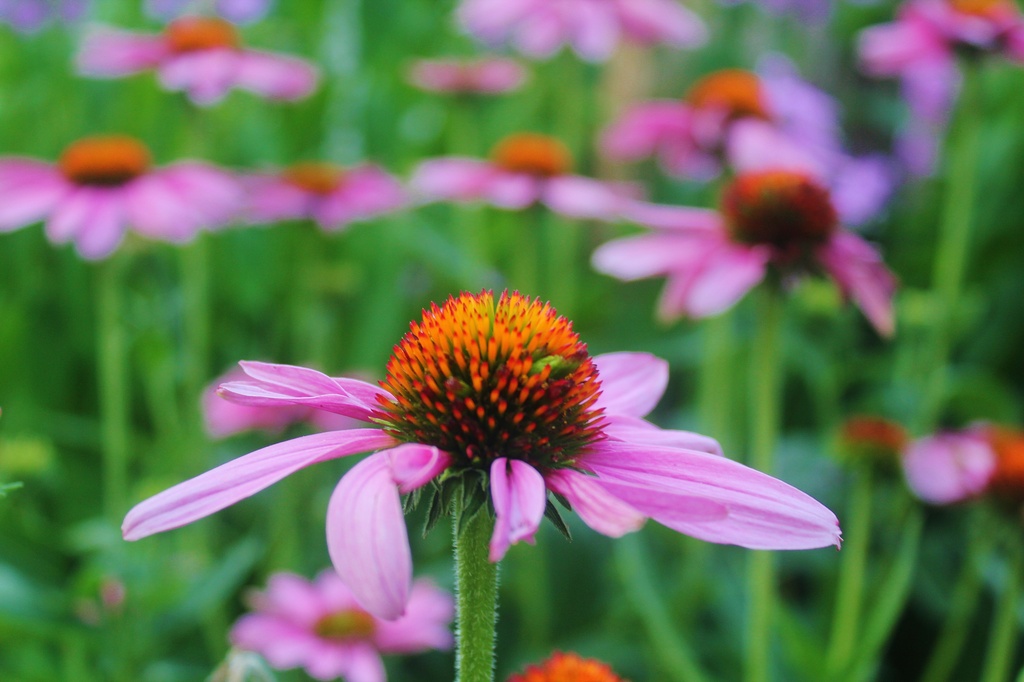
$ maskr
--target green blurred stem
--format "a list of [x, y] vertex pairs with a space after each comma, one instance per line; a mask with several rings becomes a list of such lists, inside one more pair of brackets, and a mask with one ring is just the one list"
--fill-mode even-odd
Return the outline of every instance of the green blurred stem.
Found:
[[[782, 358], [781, 341], [782, 299], [780, 293], [770, 285], [759, 291], [759, 318], [750, 360], [751, 432], [751, 467], [771, 474], [778, 432], [780, 415], [779, 410]], [[748, 575], [749, 614], [747, 628], [745, 670], [747, 682], [765, 682], [769, 679], [772, 611], [775, 607], [775, 578], [774, 555], [766, 551], [752, 551], [749, 556]]]
[[937, 306], [942, 312], [934, 330], [929, 361], [925, 366], [928, 376], [918, 430], [925, 431], [932, 427], [937, 417], [945, 395], [948, 378], [948, 364], [957, 310], [962, 291], [964, 274], [968, 260], [973, 207], [976, 199], [981, 133], [983, 124], [981, 75], [978, 65], [966, 60], [963, 70], [963, 87], [960, 97], [958, 112], [948, 136], [944, 196], [933, 274], [932, 290], [938, 297]]
[[985, 658], [985, 664], [980, 678], [981, 682], [1004, 682], [1008, 679], [1019, 631], [1018, 607], [1021, 590], [1021, 574], [1024, 569], [1024, 547], [1016, 536], [1007, 545], [1008, 557], [1005, 588], [997, 603]]
[[457, 532], [454, 536], [456, 581], [456, 682], [492, 682], [494, 678], [494, 656], [498, 569], [496, 564], [489, 561], [489, 541], [492, 528], [489, 515], [484, 512], [477, 512], [469, 521], [464, 523], [461, 534]]
[[199, 233], [193, 242], [179, 250], [182, 281], [184, 340], [186, 357], [185, 394], [186, 414], [198, 415], [196, 406], [207, 379], [210, 343], [209, 245], [206, 234]]
[[[978, 568], [980, 562], [991, 550], [994, 538], [990, 528], [985, 524], [972, 524], [968, 526], [975, 530], [969, 533], [968, 544], [958, 578], [951, 594], [947, 615], [920, 682], [946, 682], [952, 675], [969, 633], [981, 593], [982, 581]], [[981, 511], [976, 511], [974, 516], [976, 520]]]
[[616, 541], [614, 545], [615, 559], [623, 588], [646, 632], [659, 663], [672, 680], [679, 682], [709, 682], [688, 642], [676, 631], [670, 615], [665, 607], [665, 597], [656, 592], [652, 578], [645, 569], [648, 562], [642, 540], [635, 535], [628, 535]]
[[732, 316], [727, 312], [704, 321], [704, 352], [700, 372], [700, 379], [698, 400], [701, 421], [706, 432], [719, 441], [726, 453], [730, 452], [736, 445], [732, 440], [732, 402], [733, 368], [735, 341]]
[[97, 296], [98, 339], [97, 343], [104, 493], [104, 510], [108, 518], [118, 524], [126, 511], [129, 447], [130, 439], [127, 364], [127, 347], [123, 323], [122, 299], [124, 263], [122, 255], [116, 254], [98, 267]]
[[858, 642], [868, 549], [870, 544], [873, 483], [873, 473], [869, 462], [854, 471], [854, 478], [844, 535], [844, 543], [829, 645], [826, 655], [826, 679], [836, 679], [837, 675], [847, 664]]

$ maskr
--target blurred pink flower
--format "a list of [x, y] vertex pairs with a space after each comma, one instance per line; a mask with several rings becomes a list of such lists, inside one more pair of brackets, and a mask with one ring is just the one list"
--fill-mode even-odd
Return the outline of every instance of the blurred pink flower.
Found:
[[187, 14], [201, 13], [202, 9], [211, 9], [219, 15], [231, 22], [241, 24], [253, 22], [263, 18], [267, 14], [272, 0], [205, 0], [146, 0], [145, 7], [147, 14], [162, 21], [168, 21]]
[[454, 642], [449, 627], [455, 613], [452, 596], [426, 580], [418, 580], [412, 586], [405, 614], [396, 620], [380, 620], [361, 608], [352, 593], [338, 575], [332, 571], [324, 571], [313, 582], [292, 573], [281, 572], [270, 576], [266, 591], [253, 593], [250, 600], [253, 612], [242, 616], [231, 629], [230, 638], [236, 647], [261, 653], [274, 668], [285, 669], [301, 667], [316, 680], [332, 680], [342, 677], [349, 682], [384, 682], [387, 678], [380, 654], [412, 654], [432, 649], [449, 650]]
[[644, 353], [616, 353], [591, 358], [570, 325], [548, 305], [513, 292], [496, 299], [490, 292], [452, 298], [442, 307], [433, 305], [396, 346], [381, 387], [349, 379], [335, 379], [302, 367], [241, 362], [250, 380], [224, 384], [222, 394], [242, 404], [266, 407], [315, 407], [373, 423], [373, 427], [300, 437], [253, 452], [152, 497], [129, 511], [122, 528], [125, 539], [135, 540], [190, 523], [227, 507], [312, 464], [357, 453], [375, 452], [353, 467], [337, 485], [327, 508], [327, 546], [336, 569], [362, 607], [380, 618], [395, 619], [405, 612], [412, 572], [411, 556], [400, 496], [427, 485], [435, 495], [441, 485], [465, 483], [468, 494], [481, 490], [477, 477], [487, 480], [495, 517], [489, 559], [499, 561], [513, 542], [531, 542], [544, 516], [549, 490], [566, 498], [587, 526], [613, 538], [638, 529], [648, 516], [675, 530], [709, 541], [760, 549], [805, 549], [840, 543], [838, 523], [832, 512], [796, 488], [723, 457], [715, 440], [693, 433], [660, 429], [643, 420], [663, 393], [668, 380], [668, 363]]
[[417, 60], [409, 69], [408, 78], [410, 83], [423, 90], [444, 93], [499, 94], [518, 90], [528, 78], [528, 72], [522, 65], [512, 59], [494, 58], [484, 58], [469, 60], [443, 59]]
[[939, 142], [961, 82], [956, 60], [958, 55], [974, 56], [980, 53], [994, 53], [1024, 65], [1024, 17], [1012, 0], [909, 0], [901, 6], [895, 21], [866, 28], [859, 36], [858, 50], [863, 71], [875, 77], [899, 77], [911, 112], [911, 120], [901, 134], [901, 146], [906, 152], [906, 160], [911, 171], [923, 175], [933, 171]]
[[707, 39], [707, 30], [699, 17], [675, 0], [463, 0], [456, 12], [459, 22], [468, 33], [488, 45], [495, 46], [509, 42], [520, 52], [532, 58], [549, 58], [563, 45], [569, 45], [577, 55], [588, 61], [603, 61], [609, 59], [621, 41], [628, 40], [642, 44], [663, 43], [680, 49], [701, 46]]
[[0, 158], [0, 232], [13, 230], [46, 219], [46, 236], [55, 244], [74, 242], [79, 253], [87, 259], [100, 259], [110, 255], [119, 245], [129, 227], [149, 238], [177, 243], [188, 242], [200, 229], [219, 227], [231, 221], [241, 207], [242, 187], [231, 173], [204, 163], [185, 161], [160, 168], [153, 168], [148, 150], [137, 140], [123, 136], [97, 136], [84, 138], [67, 147], [56, 164], [25, 158]]
[[216, 392], [222, 383], [245, 380], [247, 375], [241, 369], [234, 369], [215, 380], [204, 392], [201, 400], [204, 423], [208, 434], [215, 438], [224, 438], [247, 431], [259, 430], [277, 433], [295, 423], [309, 423], [318, 431], [337, 430], [354, 427], [358, 421], [331, 412], [300, 405], [285, 407], [269, 407], [239, 404], [226, 399]]
[[184, 17], [169, 24], [162, 34], [145, 34], [99, 27], [87, 34], [77, 57], [78, 71], [84, 75], [102, 78], [116, 78], [152, 70], [156, 72], [160, 83], [167, 90], [184, 91], [195, 104], [207, 106], [221, 101], [232, 88], [244, 89], [270, 99], [299, 100], [311, 94], [318, 83], [318, 71], [310, 62], [293, 56], [252, 50], [243, 46], [234, 25], [220, 19], [209, 17]]
[[425, 161], [414, 172], [410, 185], [418, 194], [430, 200], [463, 201], [481, 200], [503, 209], [520, 210], [539, 202], [556, 212], [573, 218], [615, 220], [628, 203], [636, 198], [640, 191], [637, 186], [624, 183], [609, 183], [568, 173], [572, 163], [570, 152], [563, 143], [555, 138], [535, 133], [520, 133], [508, 136], [496, 145], [489, 160], [460, 157], [446, 157]]
[[327, 230], [340, 230], [350, 222], [365, 220], [400, 209], [406, 204], [406, 197], [399, 181], [378, 167], [369, 164], [348, 168], [322, 162], [300, 162], [273, 174], [255, 174], [245, 179], [248, 190], [248, 219], [255, 223], [269, 223], [284, 220], [311, 219]]
[[599, 247], [593, 255], [593, 265], [600, 271], [627, 281], [662, 275], [669, 277], [657, 308], [662, 319], [671, 320], [684, 315], [697, 318], [718, 314], [731, 307], [773, 269], [785, 277], [793, 274], [827, 272], [845, 295], [853, 299], [879, 333], [888, 337], [895, 331], [892, 302], [896, 281], [874, 248], [855, 234], [842, 229], [828, 190], [808, 174], [787, 170], [768, 170], [740, 174], [724, 191], [721, 211], [637, 203], [628, 216], [637, 223], [654, 229], [653, 233], [614, 240]]
[[18, 32], [29, 33], [39, 30], [54, 19], [64, 22], [74, 22], [79, 20], [88, 8], [89, 0], [0, 0], [0, 23], [8, 24]]
[[996, 455], [981, 428], [973, 428], [960, 432], [943, 432], [916, 440], [910, 444], [903, 458], [903, 468], [908, 485], [917, 497], [932, 504], [945, 505], [961, 501], [978, 495], [985, 491], [996, 468]]

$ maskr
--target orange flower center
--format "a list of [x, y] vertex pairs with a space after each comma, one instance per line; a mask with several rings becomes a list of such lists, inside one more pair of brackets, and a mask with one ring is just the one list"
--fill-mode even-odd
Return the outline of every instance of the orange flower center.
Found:
[[713, 73], [699, 80], [688, 92], [685, 99], [696, 108], [715, 108], [725, 110], [729, 120], [747, 117], [766, 119], [771, 118], [765, 95], [759, 78], [753, 72], [737, 69], [725, 69]]
[[1018, 10], [1011, 0], [946, 0], [957, 13], [993, 20], [1017, 14]]
[[986, 431], [986, 436], [996, 455], [996, 466], [989, 484], [991, 490], [997, 494], [1016, 500], [1024, 500], [1024, 432], [1000, 427], [989, 427]]
[[73, 143], [67, 147], [59, 158], [58, 166], [64, 176], [79, 185], [118, 186], [124, 184], [146, 172], [151, 162], [150, 154], [144, 145], [130, 137], [118, 135], [86, 137]]
[[314, 624], [313, 629], [316, 635], [324, 639], [339, 640], [368, 639], [375, 633], [376, 623], [371, 615], [361, 610], [352, 609], [336, 612], [322, 617]]
[[492, 159], [500, 167], [509, 171], [544, 177], [549, 177], [564, 174], [570, 170], [572, 163], [571, 154], [562, 142], [549, 136], [533, 133], [520, 133], [506, 137], [496, 145], [492, 152]]
[[802, 173], [779, 170], [770, 170], [740, 175], [726, 188], [722, 198], [722, 209], [732, 236], [739, 242], [771, 245], [783, 250], [820, 243], [828, 238], [837, 227], [838, 217], [827, 190], [814, 180]]
[[565, 653], [557, 652], [539, 666], [530, 666], [521, 674], [511, 676], [506, 682], [626, 682], [616, 675], [607, 664], [593, 659], [585, 659], [574, 653]]
[[170, 23], [166, 28], [164, 34], [165, 40], [172, 51], [176, 53], [183, 53], [221, 48], [234, 49], [240, 47], [240, 41], [235, 27], [227, 21], [211, 17], [184, 17]]
[[387, 378], [380, 383], [396, 400], [380, 399], [381, 411], [376, 417], [397, 440], [433, 445], [455, 457], [456, 466], [485, 468], [498, 457], [525, 459], [538, 467], [567, 463], [581, 448], [601, 437], [601, 410], [593, 407], [601, 392], [596, 367], [569, 322], [548, 305], [516, 293], [503, 293], [496, 303], [490, 291], [475, 295], [464, 293], [440, 306], [433, 304], [420, 323], [412, 323], [387, 364]]
[[841, 442], [854, 454], [894, 461], [903, 450], [908, 440], [907, 432], [903, 427], [895, 422], [880, 417], [870, 416], [856, 416], [850, 418], [843, 424], [840, 435]]
[[333, 164], [322, 162], [299, 162], [285, 169], [281, 174], [284, 180], [299, 188], [311, 193], [321, 195], [328, 195], [335, 191], [344, 180], [345, 174], [342, 168]]

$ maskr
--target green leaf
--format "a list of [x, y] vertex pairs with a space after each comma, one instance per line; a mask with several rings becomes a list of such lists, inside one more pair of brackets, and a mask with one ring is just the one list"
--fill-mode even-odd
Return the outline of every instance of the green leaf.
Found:
[[550, 499], [547, 499], [544, 515], [565, 538], [568, 541], [572, 541], [571, 533], [568, 527], [562, 518], [560, 513]]

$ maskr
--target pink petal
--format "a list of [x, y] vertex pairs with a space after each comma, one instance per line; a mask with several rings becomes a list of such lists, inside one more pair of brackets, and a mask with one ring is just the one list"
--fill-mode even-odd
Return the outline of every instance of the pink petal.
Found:
[[643, 226], [658, 230], [719, 234], [724, 233], [725, 227], [721, 214], [716, 210], [657, 204], [637, 201], [629, 204], [624, 214], [624, 218]]
[[12, 230], [37, 222], [53, 211], [67, 193], [71, 191], [71, 187], [55, 169], [47, 165], [30, 162], [0, 162], [0, 232]]
[[103, 28], [95, 28], [86, 33], [76, 60], [77, 69], [83, 75], [97, 77], [119, 77], [154, 68], [167, 56], [167, 49], [162, 36], [129, 32]]
[[597, 444], [576, 462], [595, 473], [607, 491], [635, 508], [640, 512], [673, 529], [704, 540], [756, 549], [805, 549], [840, 544], [838, 520], [833, 513], [809, 496], [779, 480], [723, 457], [681, 449], [631, 445], [609, 440]]
[[513, 210], [520, 210], [526, 208], [540, 200], [542, 195], [545, 181], [527, 174], [498, 171], [489, 180], [483, 191], [481, 198], [498, 207]]
[[570, 469], [559, 469], [548, 472], [545, 478], [548, 487], [566, 498], [574, 510], [587, 525], [597, 532], [610, 537], [618, 537], [637, 530], [644, 524], [646, 517], [631, 506], [608, 492], [595, 477], [589, 476]]
[[255, 597], [256, 607], [261, 611], [284, 618], [300, 626], [311, 627], [328, 612], [321, 596], [309, 581], [298, 575], [286, 572], [274, 573], [269, 579], [266, 590]]
[[392, 480], [398, 487], [400, 493], [404, 494], [421, 487], [429, 482], [448, 468], [452, 462], [452, 457], [446, 453], [433, 446], [416, 443], [407, 443], [388, 450], [385, 454], [387, 458], [390, 473]]
[[497, 171], [490, 163], [476, 159], [456, 157], [446, 157], [427, 161], [420, 164], [414, 172], [410, 184], [418, 194], [429, 200], [454, 200], [465, 201], [479, 199]]
[[378, 622], [373, 638], [376, 646], [381, 652], [403, 654], [414, 653], [428, 649], [449, 650], [453, 644], [453, 637], [449, 627], [454, 615], [454, 600], [450, 594], [436, 587], [428, 580], [416, 580], [412, 588], [405, 616], [398, 620]]
[[524, 54], [536, 59], [547, 59], [554, 55], [562, 45], [570, 40], [573, 27], [573, 20], [565, 10], [560, 10], [556, 5], [546, 4], [534, 9], [520, 24], [513, 29], [512, 40], [515, 48]]
[[893, 336], [895, 329], [895, 319], [893, 309], [893, 298], [896, 287], [896, 279], [883, 262], [877, 251], [857, 235], [846, 231], [836, 235], [818, 250], [818, 258], [834, 278], [844, 295], [848, 295], [855, 301], [878, 332], [885, 337]]
[[696, 47], [706, 43], [708, 36], [708, 32], [701, 18], [679, 3], [672, 0], [618, 0], [618, 12], [625, 31], [632, 39], [645, 43], [664, 42], [677, 47]]
[[647, 353], [620, 352], [598, 355], [593, 358], [601, 383], [601, 395], [596, 407], [603, 407], [609, 415], [646, 416], [654, 409], [667, 387], [669, 374], [668, 365], [666, 361]]
[[909, 22], [902, 21], [869, 27], [860, 33], [857, 47], [862, 66], [867, 73], [877, 76], [889, 76], [898, 75], [911, 64], [927, 61], [951, 60], [952, 56], [934, 31], [925, 28], [921, 22]]
[[984, 491], [996, 467], [997, 456], [992, 448], [980, 434], [970, 431], [960, 433], [942, 433], [917, 440], [911, 444], [902, 461], [903, 469], [908, 484], [917, 496], [928, 503], [942, 505], [955, 503], [976, 496]]
[[[345, 668], [341, 674], [346, 682], [386, 682], [386, 672], [382, 661], [376, 650], [367, 643], [354, 643], [349, 647]], [[338, 674], [322, 674], [318, 679], [327, 680], [333, 680]], [[311, 663], [307, 668], [312, 673], [317, 667]]]
[[283, 220], [293, 220], [309, 217], [311, 204], [315, 201], [310, 193], [297, 187], [293, 184], [272, 175], [249, 176], [243, 180], [247, 196], [247, 221], [257, 224], [271, 223]]
[[205, 163], [185, 161], [152, 172], [175, 184], [181, 193], [188, 198], [191, 219], [200, 228], [210, 229], [222, 226], [234, 220], [240, 213], [245, 196], [241, 183], [233, 173]]
[[494, 530], [490, 543], [489, 560], [496, 563], [502, 559], [510, 545], [522, 540], [531, 543], [542, 519], [546, 505], [546, 489], [543, 476], [524, 460], [499, 458], [492, 462], [490, 483], [491, 495], [496, 515]]
[[158, 74], [160, 83], [165, 89], [173, 91], [185, 91], [193, 103], [202, 106], [210, 106], [222, 100], [236, 83], [240, 56], [236, 51], [228, 49], [211, 49], [175, 55], [161, 64]]
[[707, 240], [699, 236], [654, 233], [613, 240], [598, 247], [592, 255], [592, 265], [596, 270], [626, 281], [661, 275], [685, 268], [689, 264], [694, 263], [708, 249]]
[[583, 177], [566, 175], [552, 178], [544, 185], [542, 201], [554, 211], [573, 218], [604, 220], [608, 221], [617, 219], [629, 200], [620, 188], [605, 182]]
[[398, 489], [392, 477], [387, 451], [370, 456], [358, 463], [339, 482], [330, 499], [327, 515], [327, 538], [329, 553], [336, 570], [364, 609], [380, 618], [392, 620], [403, 615], [408, 599], [412, 573], [411, 553]]
[[238, 458], [156, 495], [135, 506], [127, 515], [121, 528], [125, 540], [137, 540], [150, 535], [182, 526], [221, 510], [260, 491], [296, 471], [322, 461], [393, 446], [394, 440], [380, 429], [354, 429], [306, 436], [275, 444]]
[[283, 669], [301, 666], [318, 651], [319, 645], [315, 637], [305, 629], [298, 627], [293, 623], [275, 616], [257, 613], [243, 615], [230, 630], [230, 640], [235, 646], [260, 653], [275, 667]]
[[689, 106], [683, 103], [674, 101], [652, 101], [634, 107], [628, 110], [623, 117], [605, 130], [601, 138], [601, 146], [606, 155], [614, 159], [630, 161], [637, 160], [653, 155], [661, 149], [663, 145], [675, 145], [680, 148], [692, 146], [691, 123], [691, 111]]
[[572, 19], [575, 25], [569, 37], [573, 49], [582, 59], [595, 62], [607, 60], [612, 56], [620, 40], [620, 25], [614, 5], [608, 2], [599, 3], [585, 2], [577, 5], [572, 11]]
[[825, 169], [817, 158], [813, 156], [807, 145], [789, 137], [775, 126], [763, 121], [748, 119], [735, 122], [729, 127], [726, 143], [727, 157], [736, 172], [749, 172], [767, 170], [788, 170], [806, 173], [822, 182], [827, 180]]
[[394, 178], [379, 168], [372, 166], [364, 166], [349, 171], [338, 190], [325, 198], [314, 210], [314, 215], [317, 221], [327, 229], [337, 228], [355, 220], [366, 220], [378, 215], [396, 210], [404, 206], [406, 202], [405, 193], [400, 183]]
[[296, 100], [307, 97], [316, 89], [319, 79], [319, 70], [306, 60], [289, 56], [257, 51], [244, 51], [239, 58], [235, 75], [237, 87], [242, 88], [271, 99]]
[[652, 445], [693, 450], [718, 455], [723, 454], [719, 443], [713, 438], [689, 431], [669, 429], [663, 429], [640, 418], [618, 415], [606, 416], [602, 429], [605, 436], [621, 441], [638, 445]]
[[718, 244], [708, 241], [708, 248], [695, 265], [684, 271], [677, 271], [667, 282], [659, 303], [659, 313], [665, 319], [673, 319], [681, 313], [694, 318], [705, 317], [723, 312], [739, 301], [742, 296], [764, 278], [771, 255], [767, 248], [734, 244], [723, 239]]
[[69, 193], [54, 209], [46, 226], [47, 237], [54, 243], [63, 243], [70, 240], [74, 241], [77, 250], [85, 259], [98, 260], [110, 255], [117, 247], [123, 238], [126, 228], [123, 212], [121, 188], [103, 188], [81, 187]]
[[152, 174], [140, 178], [132, 184], [131, 191], [126, 193], [126, 209], [130, 221], [137, 232], [151, 238], [180, 243], [185, 242], [193, 238], [198, 230], [197, 222], [192, 218], [188, 196], [179, 190], [176, 185], [160, 175]]

